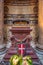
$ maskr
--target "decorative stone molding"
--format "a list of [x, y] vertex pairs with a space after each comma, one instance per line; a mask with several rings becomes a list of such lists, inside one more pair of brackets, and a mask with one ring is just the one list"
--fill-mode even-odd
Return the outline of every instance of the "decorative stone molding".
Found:
[[36, 46], [41, 49], [43, 49], [43, 0], [39, 0], [39, 6], [38, 10], [39, 8], [38, 13], [39, 11], [38, 16], [38, 24], [39, 28], [38, 26], [39, 32], [39, 37], [38, 44]]
[[0, 0], [0, 44], [3, 44], [3, 25], [4, 17], [3, 19], [4, 14], [3, 16], [4, 12], [4, 5], [3, 1], [5, 0]]

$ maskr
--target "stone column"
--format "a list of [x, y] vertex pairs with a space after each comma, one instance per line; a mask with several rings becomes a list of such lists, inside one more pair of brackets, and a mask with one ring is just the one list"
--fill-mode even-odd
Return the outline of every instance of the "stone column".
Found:
[[[4, 18], [4, 0], [0, 0], [0, 45], [2, 45], [3, 43], [3, 28], [4, 24], [3, 26]], [[0, 46], [0, 47], [1, 47], [2, 46]]]
[[38, 48], [43, 49], [43, 0], [39, 0], [39, 8], [38, 19], [38, 23], [39, 29], [38, 27], [39, 31], [39, 38], [37, 46]]

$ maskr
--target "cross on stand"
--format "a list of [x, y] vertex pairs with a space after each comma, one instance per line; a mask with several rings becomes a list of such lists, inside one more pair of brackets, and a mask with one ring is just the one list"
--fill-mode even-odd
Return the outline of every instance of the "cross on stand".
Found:
[[22, 57], [25, 52], [25, 45], [23, 44], [18, 44], [18, 52]]

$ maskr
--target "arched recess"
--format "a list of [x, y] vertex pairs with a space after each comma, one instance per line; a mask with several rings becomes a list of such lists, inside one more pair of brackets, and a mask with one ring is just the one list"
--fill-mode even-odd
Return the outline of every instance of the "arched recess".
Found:
[[[26, 19], [27, 16], [28, 19], [29, 19], [29, 22], [31, 25], [30, 26], [32, 28], [33, 32], [31, 33], [33, 37], [32, 37], [33, 41], [35, 41], [36, 42], [36, 39], [38, 35], [37, 35], [37, 23], [38, 23], [38, 0], [28, 0], [27, 1], [25, 0], [25, 3], [24, 0], [22, 0], [20, 1], [20, 0], [4, 0], [4, 3], [5, 3], [5, 20], [8, 20], [8, 21], [6, 21], [4, 23], [7, 24], [7, 22], [9, 23], [9, 22], [12, 22], [13, 21], [14, 24], [14, 20], [15, 18], [18, 19], [18, 18], [20, 19], [19, 16], [18, 16], [19, 14], [24, 14], [21, 18], [25, 18]], [[6, 30], [9, 29], [10, 28], [10, 25], [8, 26], [8, 29], [7, 26], [5, 25], [5, 28], [7, 28]], [[25, 14], [28, 14], [28, 16], [26, 15], [26, 17], [24, 17], [25, 16]], [[12, 21], [9, 21], [9, 19], [11, 20], [12, 17]], [[6, 16], [6, 13], [8, 16]], [[14, 3], [14, 1], [16, 2]], [[19, 1], [19, 3], [17, 1]], [[20, 5], [19, 3], [21, 3]], [[23, 5], [22, 3], [24, 3]], [[25, 6], [24, 4], [26, 4]], [[8, 10], [10, 10], [8, 11]], [[17, 18], [16, 17], [17, 16]], [[9, 17], [7, 18], [7, 17]], [[34, 23], [36, 23], [34, 24]], [[7, 33], [5, 32], [5, 33]], [[22, 1], [23, 1], [23, 2]], [[9, 3], [8, 3], [9, 2]], [[21, 3], [22, 2], [22, 3]], [[8, 6], [7, 5], [8, 5]], [[17, 15], [18, 14], [18, 15]], [[14, 15], [14, 16], [13, 16]], [[15, 15], [16, 15], [16, 16]], [[30, 17], [30, 18], [29, 18]], [[33, 39], [34, 38], [34, 39]]]

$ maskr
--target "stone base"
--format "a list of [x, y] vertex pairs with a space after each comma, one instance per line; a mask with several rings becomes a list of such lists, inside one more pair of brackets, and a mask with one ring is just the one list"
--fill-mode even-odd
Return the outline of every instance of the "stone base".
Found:
[[0, 55], [4, 53], [5, 53], [6, 49], [6, 44], [0, 44]]
[[37, 44], [35, 49], [37, 53], [42, 54], [43, 54], [43, 45]]
[[38, 43], [37, 45], [36, 43], [36, 48], [41, 49], [39, 50], [43, 50], [43, 45]]

